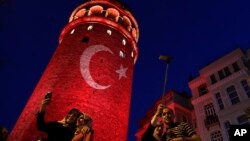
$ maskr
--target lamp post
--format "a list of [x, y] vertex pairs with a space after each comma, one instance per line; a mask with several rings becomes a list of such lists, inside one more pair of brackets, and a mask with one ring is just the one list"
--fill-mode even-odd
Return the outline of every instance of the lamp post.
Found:
[[170, 56], [166, 56], [160, 55], [159, 58], [159, 60], [161, 60], [165, 62], [166, 63], [165, 74], [164, 82], [163, 87], [162, 100], [162, 104], [166, 105], [164, 104], [167, 104], [164, 102], [166, 102], [164, 97], [166, 89], [166, 85], [168, 74], [168, 66], [170, 62], [171, 58]]

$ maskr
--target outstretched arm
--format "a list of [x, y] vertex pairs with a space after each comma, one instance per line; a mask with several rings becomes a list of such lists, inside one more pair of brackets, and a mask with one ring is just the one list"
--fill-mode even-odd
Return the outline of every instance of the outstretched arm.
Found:
[[163, 110], [165, 107], [163, 104], [159, 104], [157, 108], [157, 110], [153, 117], [152, 117], [151, 121], [151, 125], [153, 125], [155, 127], [157, 124], [158, 120], [161, 115]]
[[155, 128], [158, 122], [159, 117], [160, 118], [162, 111], [165, 106], [163, 104], [159, 104], [161, 105], [158, 105], [157, 110], [152, 118], [150, 123], [147, 128], [145, 132], [143, 133], [141, 141], [155, 140], [155, 137], [153, 135]]

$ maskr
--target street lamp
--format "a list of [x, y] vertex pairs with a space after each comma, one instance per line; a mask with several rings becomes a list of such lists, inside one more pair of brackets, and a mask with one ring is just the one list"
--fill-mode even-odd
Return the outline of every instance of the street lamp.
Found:
[[166, 102], [164, 97], [166, 89], [166, 85], [168, 73], [168, 66], [170, 62], [171, 58], [170, 56], [166, 56], [160, 55], [159, 58], [159, 60], [161, 60], [165, 62], [166, 64], [165, 75], [163, 89], [162, 100], [162, 104], [166, 105], [164, 104], [167, 104], [164, 102]]

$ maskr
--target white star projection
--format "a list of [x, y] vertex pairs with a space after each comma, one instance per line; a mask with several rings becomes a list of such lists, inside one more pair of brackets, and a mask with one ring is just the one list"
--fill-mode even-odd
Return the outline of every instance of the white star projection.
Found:
[[115, 70], [117, 71], [115, 72], [119, 74], [119, 81], [122, 77], [126, 77], [124, 78], [128, 77], [126, 76], [126, 72], [128, 68], [123, 68], [122, 64], [121, 63], [120, 68], [119, 70]]

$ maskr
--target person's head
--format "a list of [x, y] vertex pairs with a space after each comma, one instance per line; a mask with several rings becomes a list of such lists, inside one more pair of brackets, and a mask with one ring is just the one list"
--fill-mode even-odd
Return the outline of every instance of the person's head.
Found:
[[89, 127], [93, 126], [92, 125], [92, 121], [91, 117], [84, 113], [80, 113], [77, 119], [76, 126], [80, 126], [87, 125]]
[[154, 133], [152, 134], [159, 136], [160, 137], [162, 135], [164, 126], [162, 122], [158, 122], [156, 125], [155, 130], [154, 128]]
[[7, 129], [3, 127], [0, 127], [0, 140], [3, 141], [7, 140], [7, 138], [9, 134]]
[[166, 124], [170, 124], [174, 122], [174, 118], [175, 118], [173, 110], [167, 107], [165, 107], [162, 112], [162, 116], [161, 114], [162, 119]]
[[72, 108], [68, 113], [65, 118], [65, 122], [68, 124], [72, 124], [75, 123], [79, 114], [79, 110], [75, 108]]

